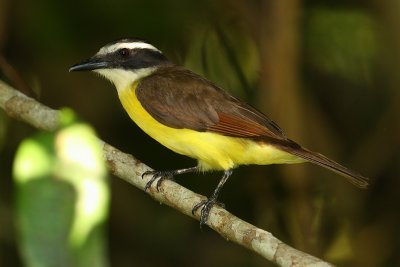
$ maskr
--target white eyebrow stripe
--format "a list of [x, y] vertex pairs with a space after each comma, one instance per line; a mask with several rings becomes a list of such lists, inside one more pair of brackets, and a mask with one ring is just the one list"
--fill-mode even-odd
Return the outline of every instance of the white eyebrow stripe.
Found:
[[120, 43], [112, 44], [112, 45], [101, 48], [97, 54], [99, 55], [103, 55], [107, 54], [112, 53], [122, 48], [133, 49], [148, 49], [162, 53], [159, 49], [156, 48], [152, 45], [147, 43], [141, 42], [126, 42], [124, 43]]

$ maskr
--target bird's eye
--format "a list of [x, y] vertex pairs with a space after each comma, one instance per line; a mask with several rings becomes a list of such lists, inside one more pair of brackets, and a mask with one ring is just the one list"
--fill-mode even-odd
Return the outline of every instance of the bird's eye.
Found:
[[123, 49], [118, 50], [119, 55], [123, 57], [125, 57], [129, 56], [130, 52], [130, 50], [126, 48], [121, 48]]

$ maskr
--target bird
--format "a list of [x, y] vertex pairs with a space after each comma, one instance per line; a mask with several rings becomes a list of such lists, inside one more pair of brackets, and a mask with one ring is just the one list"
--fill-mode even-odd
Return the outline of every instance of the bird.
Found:
[[367, 188], [368, 178], [336, 162], [321, 154], [307, 149], [287, 137], [281, 128], [267, 116], [257, 109], [232, 95], [206, 78], [172, 62], [157, 48], [142, 38], [122, 38], [104, 45], [95, 55], [72, 66], [68, 71], [94, 71], [112, 82], [116, 88], [121, 103], [131, 119], [149, 136], [174, 152], [196, 159], [198, 164], [194, 167], [163, 171], [147, 171], [142, 174], [142, 178], [148, 175], [152, 177], [144, 188], [146, 192], [157, 179], [156, 187], [158, 191], [162, 181], [184, 173], [211, 171], [223, 171], [223, 175], [211, 196], [195, 205], [192, 210], [193, 215], [200, 209], [200, 227], [207, 224], [210, 211], [214, 205], [222, 205], [217, 199], [221, 189], [237, 166], [246, 165], [290, 164], [308, 162], [321, 166], [342, 176], [359, 188]]

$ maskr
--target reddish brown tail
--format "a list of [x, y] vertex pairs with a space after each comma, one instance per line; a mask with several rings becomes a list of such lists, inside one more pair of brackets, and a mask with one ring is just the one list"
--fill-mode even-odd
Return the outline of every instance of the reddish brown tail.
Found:
[[348, 179], [351, 183], [360, 188], [367, 188], [369, 179], [352, 170], [351, 170], [328, 158], [321, 154], [314, 152], [308, 150], [300, 147], [294, 149], [292, 148], [285, 150], [288, 152], [306, 160], [317, 165], [324, 167], [341, 175]]

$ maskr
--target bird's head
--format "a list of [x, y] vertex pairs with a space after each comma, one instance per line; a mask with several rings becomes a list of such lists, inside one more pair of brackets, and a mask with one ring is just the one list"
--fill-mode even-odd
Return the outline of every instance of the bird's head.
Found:
[[124, 38], [110, 43], [104, 46], [92, 57], [72, 66], [68, 71], [94, 71], [104, 76], [114, 84], [118, 90], [122, 90], [134, 82], [149, 75], [159, 67], [170, 63], [160, 50], [149, 43], [143, 40], [135, 38]]

